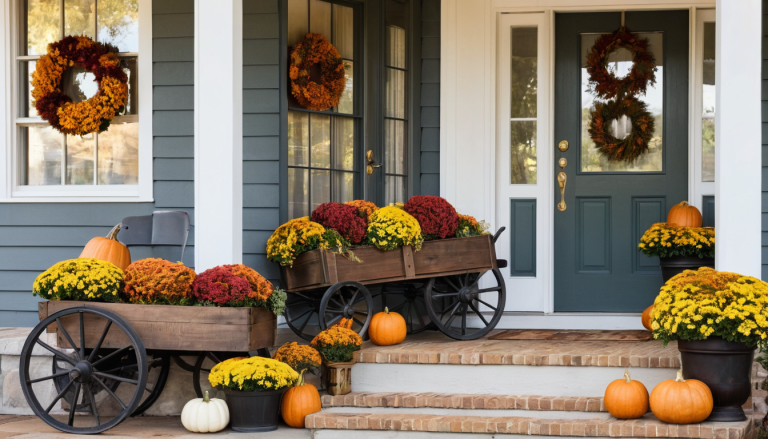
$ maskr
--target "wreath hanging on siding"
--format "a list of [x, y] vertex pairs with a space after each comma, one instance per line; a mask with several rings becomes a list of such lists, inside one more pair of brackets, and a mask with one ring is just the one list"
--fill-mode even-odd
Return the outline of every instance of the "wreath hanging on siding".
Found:
[[[655, 73], [657, 69], [654, 57], [648, 50], [648, 39], [635, 36], [627, 28], [623, 26], [616, 31], [599, 37], [587, 56], [587, 72], [589, 76], [589, 90], [595, 94], [597, 98], [607, 100], [607, 102], [597, 102], [591, 116], [589, 127], [589, 133], [599, 151], [611, 162], [626, 162], [631, 163], [647, 152], [654, 130], [654, 118], [647, 110], [647, 106], [637, 99], [638, 95], [646, 93], [648, 86], [655, 84]], [[625, 48], [633, 54], [633, 66], [624, 78], [617, 78], [614, 73], [608, 70], [608, 56], [620, 48]], [[626, 115], [631, 121], [632, 130], [628, 136], [623, 139], [618, 139], [608, 132], [610, 122]]]
[[[320, 34], [309, 33], [303, 40], [293, 47], [290, 56], [289, 77], [290, 75], [292, 94], [302, 107], [316, 111], [323, 111], [338, 105], [346, 84], [346, 79], [343, 61], [337, 49]], [[319, 68], [319, 78], [313, 78], [310, 73], [310, 69], [316, 64]]]
[[[59, 132], [72, 135], [83, 135], [105, 131], [114, 117], [122, 112], [128, 95], [127, 77], [116, 54], [118, 50], [114, 46], [98, 43], [85, 36], [67, 36], [61, 40], [48, 45], [47, 54], [40, 57], [32, 74], [32, 96], [37, 113]], [[76, 65], [93, 74], [98, 85], [98, 92], [87, 100], [76, 103], [62, 91], [61, 82], [64, 71]]]

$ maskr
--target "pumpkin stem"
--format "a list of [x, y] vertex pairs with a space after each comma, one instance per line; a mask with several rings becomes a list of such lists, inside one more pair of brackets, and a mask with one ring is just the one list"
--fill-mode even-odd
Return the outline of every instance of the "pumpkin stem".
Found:
[[385, 307], [385, 310], [384, 310], [386, 314], [390, 314], [389, 313], [388, 307]]
[[682, 368], [677, 371], [677, 375], [675, 381], [678, 382], [685, 382], [684, 378], [683, 377], [683, 370]]
[[117, 241], [117, 235], [121, 229], [122, 224], [120, 223], [119, 223], [111, 229], [107, 236], [108, 239]]
[[299, 377], [296, 384], [295, 383], [295, 387], [299, 387], [304, 385], [305, 384], [304, 373], [305, 373], [307, 369], [302, 369], [299, 373]]
[[679, 205], [683, 206], [687, 206], [690, 204], [686, 201], [683, 201], [679, 203]]
[[624, 378], [626, 383], [630, 383], [631, 381], [630, 375], [628, 369], [625, 369]]
[[203, 402], [208, 403], [210, 402], [209, 393], [210, 392], [206, 391], [204, 393]]

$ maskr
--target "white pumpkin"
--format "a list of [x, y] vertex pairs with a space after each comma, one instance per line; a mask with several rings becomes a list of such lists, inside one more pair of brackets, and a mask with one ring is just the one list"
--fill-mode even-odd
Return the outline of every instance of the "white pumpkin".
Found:
[[202, 398], [198, 398], [188, 401], [181, 412], [181, 421], [184, 427], [189, 431], [202, 433], [222, 431], [229, 423], [230, 418], [228, 407], [224, 400], [216, 398], [210, 398], [207, 390]]

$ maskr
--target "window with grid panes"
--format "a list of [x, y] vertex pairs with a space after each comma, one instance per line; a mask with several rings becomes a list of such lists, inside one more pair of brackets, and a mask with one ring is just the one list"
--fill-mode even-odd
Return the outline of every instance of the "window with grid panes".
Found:
[[[16, 119], [19, 159], [18, 184], [31, 186], [54, 185], [137, 185], [139, 172], [138, 155], [138, 59], [139, 53], [138, 18], [138, 0], [20, 0], [19, 38], [16, 60], [18, 75], [18, 105]], [[118, 47], [124, 70], [128, 77], [128, 97], [124, 112], [114, 118], [106, 132], [81, 136], [74, 136], [59, 134], [37, 115], [31, 96], [30, 80], [38, 58], [45, 53], [48, 43], [61, 39], [66, 35], [85, 35], [97, 41]], [[77, 103], [94, 96], [98, 87], [93, 75], [78, 67], [72, 67], [63, 75], [61, 89]]]
[[293, 46], [302, 40], [308, 32], [321, 34], [335, 46], [343, 59], [346, 75], [346, 88], [337, 107], [321, 112], [304, 109], [289, 95], [288, 128], [288, 213], [290, 218], [306, 216], [320, 204], [331, 201], [342, 202], [353, 200], [360, 189], [360, 173], [357, 164], [357, 144], [362, 121], [360, 97], [354, 86], [354, 79], [357, 73], [356, 61], [359, 57], [357, 40], [360, 27], [356, 21], [356, 10], [348, 3], [343, 4], [319, 0], [288, 0], [288, 45]]
[[384, 159], [383, 168], [385, 177], [385, 199], [387, 203], [403, 202], [407, 201], [408, 193], [408, 148], [407, 141], [408, 119], [407, 98], [408, 86], [407, 81], [408, 75], [407, 30], [408, 16], [405, 2], [394, 0], [385, 0], [384, 8], [385, 12], [384, 27], [385, 42], [384, 65], [385, 74], [384, 95]]

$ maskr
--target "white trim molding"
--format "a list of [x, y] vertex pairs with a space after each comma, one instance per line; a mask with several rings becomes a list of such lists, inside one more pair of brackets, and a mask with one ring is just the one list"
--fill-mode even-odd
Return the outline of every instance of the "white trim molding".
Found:
[[194, 87], [195, 113], [194, 118], [195, 234], [195, 267], [198, 272], [222, 264], [242, 263], [243, 232], [242, 221], [243, 209], [243, 114], [242, 86], [243, 44], [243, 0], [195, 0], [195, 45]]
[[716, 17], [716, 97], [715, 136], [715, 224], [717, 229], [716, 268], [761, 278], [761, 212], [762, 184], [761, 111], [762, 23], [761, 0], [717, 0]]

